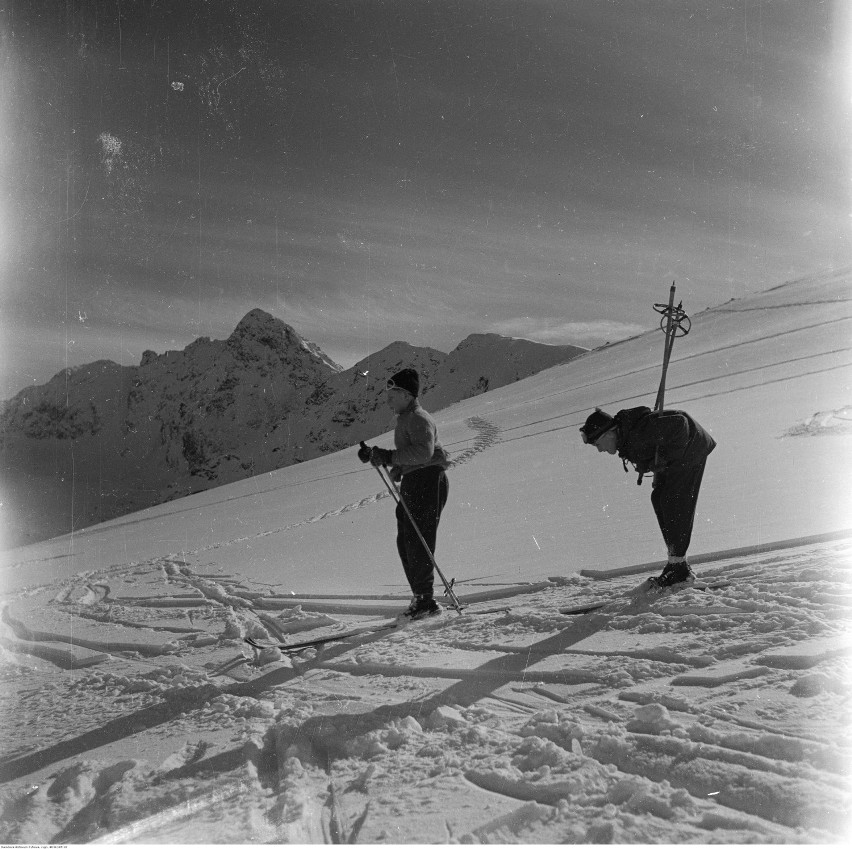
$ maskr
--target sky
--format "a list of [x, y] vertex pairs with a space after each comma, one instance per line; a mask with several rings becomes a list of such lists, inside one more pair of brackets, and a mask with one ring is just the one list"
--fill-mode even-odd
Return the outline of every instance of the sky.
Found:
[[67, 0], [1, 0], [0, 73], [0, 398], [47, 380], [63, 368], [102, 359], [136, 366], [145, 351], [180, 350], [199, 336], [225, 339], [248, 310], [260, 307], [288, 323], [345, 367], [398, 339], [448, 352], [470, 333], [489, 332], [591, 348], [652, 328], [672, 282], [690, 313], [812, 273], [852, 265], [849, 131], [852, 102], [852, 29], [847, 5], [828, 2], [532, 0], [292, 0], [282, 3], [247, 0]]

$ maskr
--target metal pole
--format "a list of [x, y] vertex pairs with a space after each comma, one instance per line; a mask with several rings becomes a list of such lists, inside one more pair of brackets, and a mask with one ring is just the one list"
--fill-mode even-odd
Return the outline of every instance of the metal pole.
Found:
[[675, 288], [675, 284], [673, 280], [670, 292], [668, 307], [666, 311], [667, 321], [666, 320], [664, 353], [662, 375], [654, 407], [655, 411], [661, 411], [664, 406], [665, 385], [667, 370], [672, 349], [674, 337], [673, 332], [673, 323]]
[[394, 499], [402, 506], [408, 518], [427, 554], [434, 569], [439, 576], [445, 587], [445, 593], [449, 598], [456, 611], [460, 613], [462, 609], [461, 604], [453, 589], [454, 579], [448, 582], [438, 565], [431, 550], [426, 542], [409, 509], [400, 491], [390, 477], [390, 474], [385, 466], [375, 466], [377, 471]]

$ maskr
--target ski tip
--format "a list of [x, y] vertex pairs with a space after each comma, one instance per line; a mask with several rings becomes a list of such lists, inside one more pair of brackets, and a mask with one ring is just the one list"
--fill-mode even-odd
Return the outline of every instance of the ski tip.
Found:
[[565, 615], [580, 615], [585, 614], [599, 610], [606, 606], [610, 602], [598, 602], [587, 605], [571, 608], [563, 608], [559, 610], [559, 613]]

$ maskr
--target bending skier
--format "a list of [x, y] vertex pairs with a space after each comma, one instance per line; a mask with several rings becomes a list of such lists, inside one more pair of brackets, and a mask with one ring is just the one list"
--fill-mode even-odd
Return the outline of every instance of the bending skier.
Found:
[[[389, 468], [392, 480], [400, 482], [400, 493], [431, 553], [435, 552], [439, 520], [448, 496], [449, 482], [445, 471], [450, 465], [447, 453], [437, 440], [437, 426], [431, 416], [419, 404], [420, 379], [417, 370], [407, 368], [395, 374], [387, 382], [387, 404], [397, 416], [393, 450], [366, 446], [359, 451], [359, 458], [364, 462]], [[397, 547], [405, 574], [414, 596], [405, 615], [413, 619], [440, 613], [442, 608], [433, 599], [433, 562], [400, 502], [396, 507], [397, 530]]]
[[627, 462], [632, 462], [640, 476], [653, 471], [653, 479], [651, 499], [668, 552], [668, 561], [660, 576], [649, 579], [649, 583], [660, 588], [694, 580], [695, 576], [686, 558], [692, 532], [697, 501], [707, 458], [716, 445], [712, 437], [687, 413], [677, 410], [651, 411], [647, 406], [620, 410], [614, 417], [598, 408], [588, 418], [580, 430], [584, 443], [595, 446], [599, 451], [619, 456], [627, 469]]

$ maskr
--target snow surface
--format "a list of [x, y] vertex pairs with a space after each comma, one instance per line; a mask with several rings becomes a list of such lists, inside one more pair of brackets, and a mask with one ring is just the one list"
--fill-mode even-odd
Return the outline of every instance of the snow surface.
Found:
[[[253, 651], [242, 638], [294, 642], [388, 620], [408, 602], [394, 548], [393, 504], [376, 474], [349, 450], [117, 519], [93, 529], [2, 554], [0, 628], [0, 843], [213, 843], [302, 842], [420, 843], [835, 843], [850, 837], [850, 631], [852, 540], [849, 521], [850, 431], [843, 422], [850, 405], [850, 273], [809, 278], [693, 316], [691, 335], [678, 341], [669, 375], [667, 406], [688, 408], [720, 443], [708, 464], [693, 545], [699, 578], [716, 589], [689, 588], [654, 598], [631, 592], [662, 554], [646, 484], [640, 489], [617, 461], [582, 446], [576, 429], [595, 404], [612, 410], [654, 401], [662, 340], [659, 332], [614, 345], [442, 411], [437, 416], [442, 441], [454, 455], [450, 499], [439, 536], [438, 559], [471, 607], [399, 629], [379, 631], [291, 654]], [[610, 604], [587, 615], [567, 616], [562, 610], [599, 600]]]

